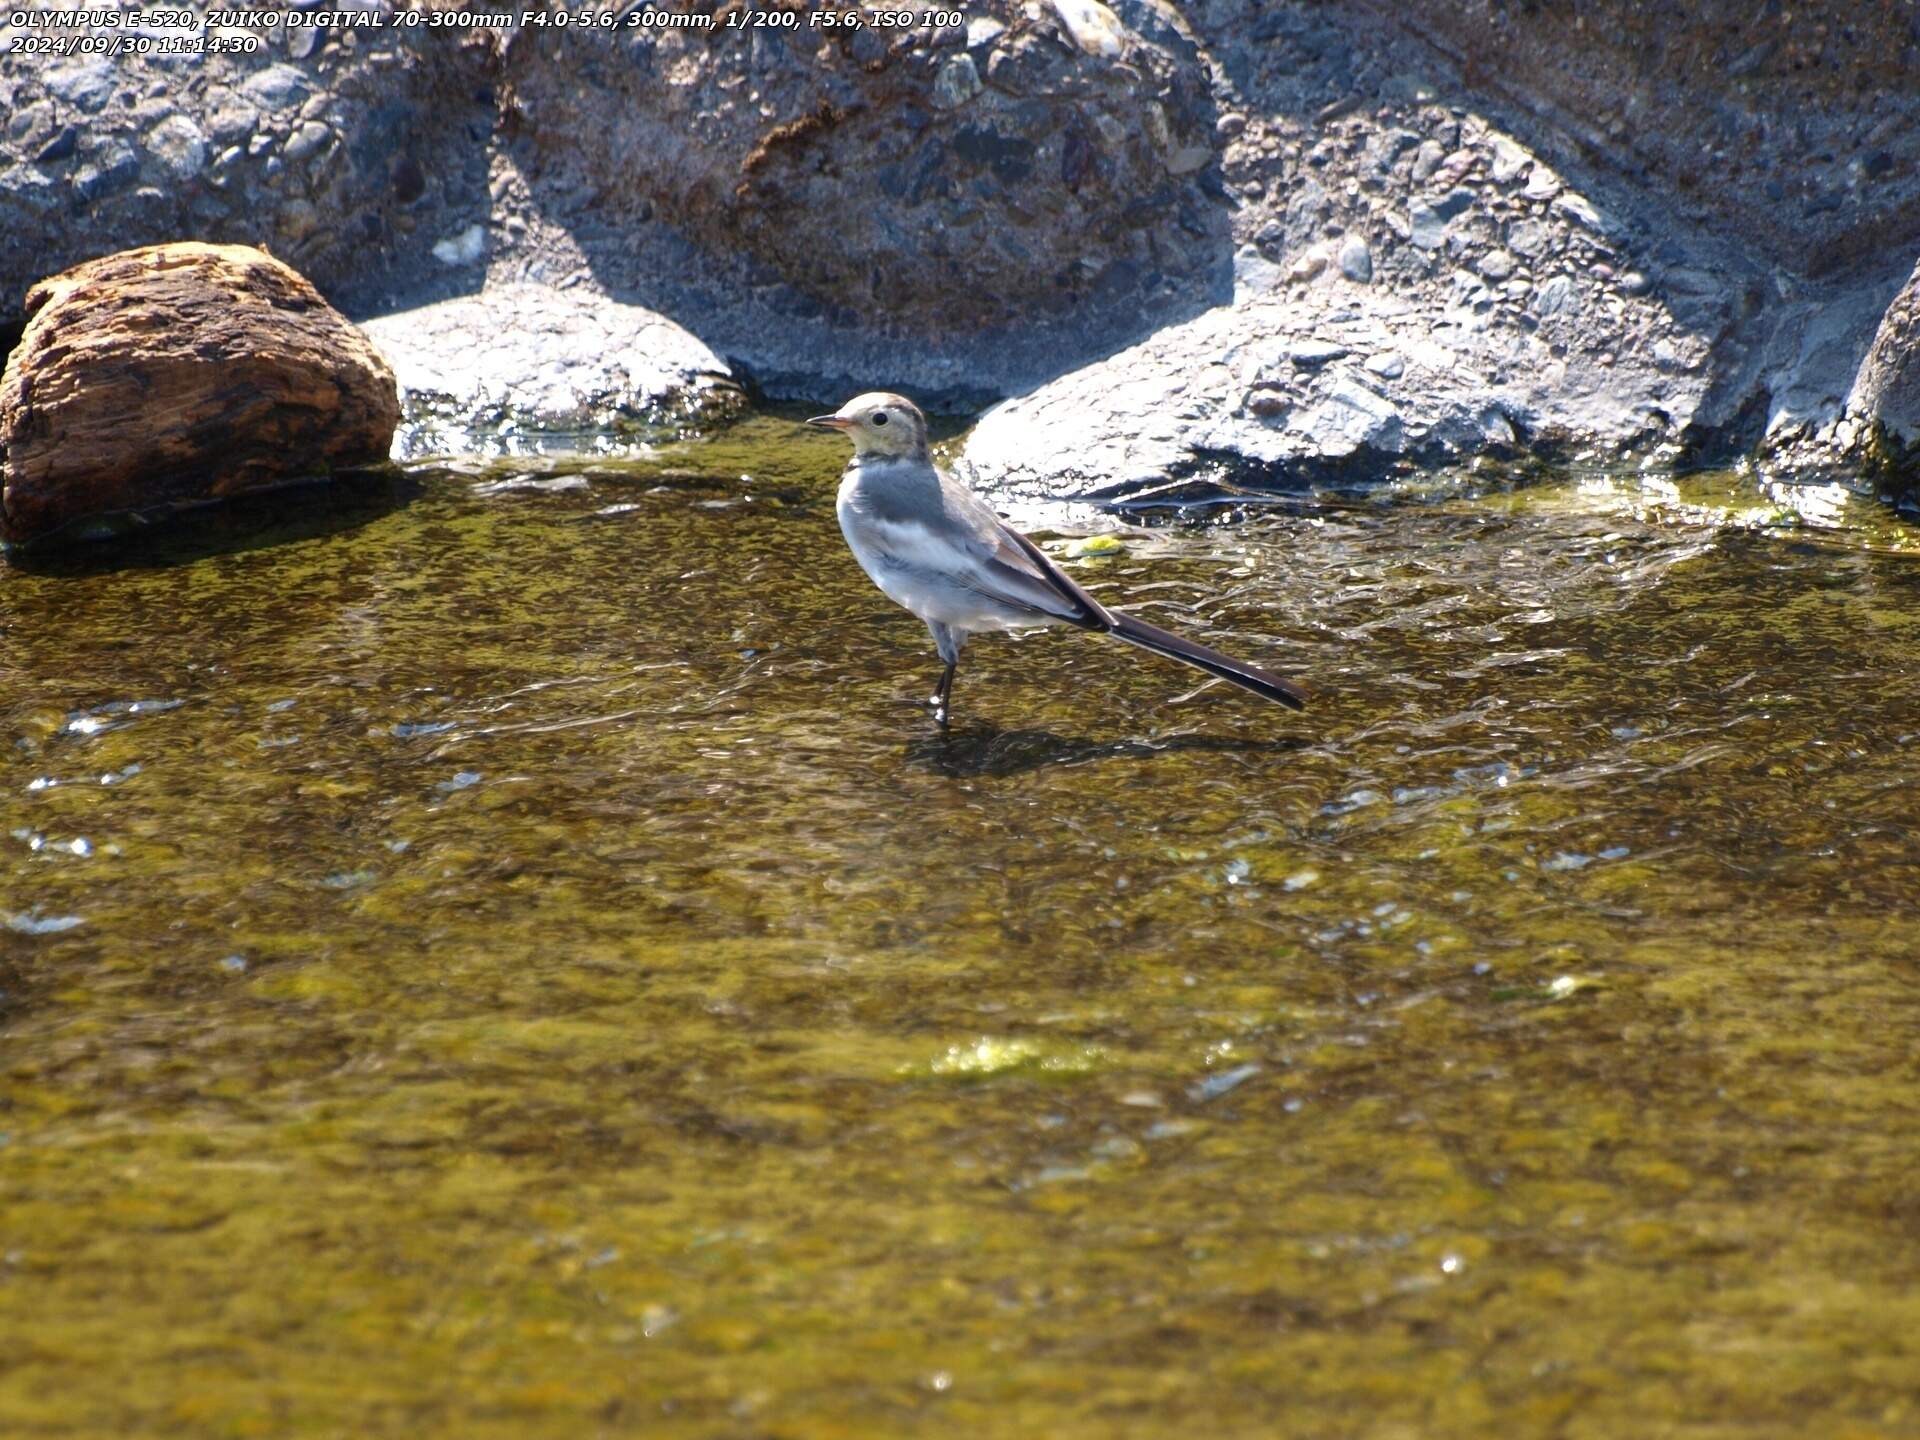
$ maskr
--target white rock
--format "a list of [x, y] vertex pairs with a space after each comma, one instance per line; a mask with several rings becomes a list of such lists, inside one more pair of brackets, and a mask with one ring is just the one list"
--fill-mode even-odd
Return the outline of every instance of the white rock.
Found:
[[1533, 157], [1517, 143], [1510, 138], [1502, 136], [1494, 141], [1492, 163], [1490, 169], [1491, 178], [1498, 184], [1511, 184], [1533, 165]]
[[1552, 229], [1541, 221], [1528, 219], [1516, 222], [1508, 228], [1507, 245], [1512, 251], [1529, 258], [1536, 257], [1545, 250], [1552, 240]]
[[283, 153], [288, 162], [295, 164], [303, 162], [323, 145], [331, 133], [330, 127], [322, 121], [309, 120], [302, 123], [285, 144]]
[[989, 45], [1007, 30], [1005, 24], [989, 16], [978, 16], [968, 21], [965, 41], [967, 49], [974, 49]]
[[1569, 275], [1557, 274], [1543, 282], [1532, 297], [1532, 310], [1543, 317], [1558, 315], [1575, 316], [1581, 312], [1582, 302], [1579, 286]]
[[1116, 58], [1122, 53], [1127, 32], [1113, 11], [1098, 0], [1052, 0], [1053, 8], [1070, 37], [1083, 53], [1104, 58]]
[[1326, 269], [1331, 259], [1330, 246], [1323, 242], [1308, 249], [1295, 258], [1287, 268], [1286, 278], [1289, 283], [1305, 283]]
[[963, 53], [950, 57], [942, 63], [936, 75], [933, 87], [932, 101], [935, 107], [942, 110], [954, 110], [965, 104], [981, 92], [982, 84], [973, 60], [969, 55]]
[[393, 366], [402, 392], [405, 420], [394, 444], [397, 458], [467, 449], [539, 448], [513, 442], [524, 433], [603, 430], [673, 404], [683, 409], [731, 411], [741, 400], [724, 361], [694, 335], [656, 312], [599, 296], [521, 282], [366, 321], [363, 328]]
[[1551, 207], [1554, 211], [1565, 214], [1595, 234], [1606, 235], [1612, 228], [1595, 207], [1584, 197], [1570, 191], [1559, 195]]
[[1372, 282], [1373, 265], [1371, 252], [1365, 240], [1358, 236], [1349, 236], [1341, 245], [1338, 256], [1338, 262], [1341, 272], [1350, 280], [1360, 285]]
[[1364, 447], [1389, 451], [1398, 450], [1404, 429], [1397, 406], [1350, 378], [1337, 378], [1323, 401], [1296, 423], [1295, 427], [1319, 455], [1340, 459]]
[[174, 115], [160, 121], [145, 136], [145, 147], [177, 181], [191, 180], [203, 170], [207, 161], [209, 148], [206, 136], [194, 122], [184, 116]]
[[432, 254], [444, 264], [455, 266], [473, 263], [481, 258], [485, 250], [485, 233], [481, 225], [475, 224], [434, 244]]

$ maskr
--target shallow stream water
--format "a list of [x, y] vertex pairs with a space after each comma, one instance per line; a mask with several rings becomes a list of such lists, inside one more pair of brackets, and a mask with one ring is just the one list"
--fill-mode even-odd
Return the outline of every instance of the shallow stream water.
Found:
[[211, 518], [169, 533], [142, 564], [50, 560], [0, 577], [0, 1432], [10, 1436], [1335, 1437], [1920, 1436], [1920, 556], [1894, 523], [1843, 505], [1813, 526], [1728, 480], [1452, 478], [1387, 494], [1298, 496], [1219, 523], [1091, 521], [1124, 545], [1074, 572], [1103, 599], [1310, 681], [1320, 699], [1298, 716], [1091, 636], [1055, 633], [974, 641], [945, 736], [917, 704], [938, 674], [926, 631], [875, 593], [844, 552], [831, 509], [840, 442], [768, 418], [643, 460], [424, 465], [290, 528]]

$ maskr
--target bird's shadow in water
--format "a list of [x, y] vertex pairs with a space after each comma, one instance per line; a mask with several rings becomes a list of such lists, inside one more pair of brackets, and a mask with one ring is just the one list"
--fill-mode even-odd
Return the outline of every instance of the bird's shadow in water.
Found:
[[1310, 742], [1300, 737], [1257, 739], [1196, 733], [1178, 733], [1154, 739], [1129, 738], [1107, 741], [1060, 735], [1044, 730], [1000, 730], [988, 724], [960, 726], [909, 742], [905, 752], [906, 761], [951, 778], [1007, 777], [1052, 766], [1070, 766], [1117, 759], [1141, 759], [1177, 752], [1284, 754], [1304, 749]]

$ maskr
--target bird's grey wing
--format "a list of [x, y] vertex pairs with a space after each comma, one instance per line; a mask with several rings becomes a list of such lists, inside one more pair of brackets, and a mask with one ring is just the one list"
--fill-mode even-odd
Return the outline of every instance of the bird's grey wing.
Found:
[[1106, 610], [1032, 541], [1004, 521], [971, 492], [954, 484], [948, 493], [949, 505], [966, 520], [974, 555], [980, 567], [980, 585], [970, 587], [995, 598], [1009, 600], [1085, 629], [1110, 629], [1113, 621]]

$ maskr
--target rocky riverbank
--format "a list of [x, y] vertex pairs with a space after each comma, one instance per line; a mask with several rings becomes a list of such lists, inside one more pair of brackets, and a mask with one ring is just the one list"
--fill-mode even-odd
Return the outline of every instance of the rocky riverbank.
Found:
[[[266, 243], [354, 316], [432, 343], [392, 342], [420, 424], [527, 425], [608, 413], [726, 414], [724, 372], [774, 397], [828, 398], [883, 383], [951, 408], [998, 404], [973, 434], [968, 455], [985, 479], [1048, 493], [1126, 493], [1203, 470], [1266, 484], [1356, 478], [1483, 453], [1679, 463], [1750, 456], [1783, 470], [1909, 466], [1914, 356], [1898, 296], [1920, 250], [1920, 96], [1898, 79], [1920, 69], [1920, 35], [1910, 11], [1596, 0], [1572, 18], [1469, 0], [1427, 5], [985, 1], [959, 26], [890, 34], [863, 27], [417, 30], [388, 27], [283, 30], [253, 55], [50, 62], [0, 73], [0, 325], [12, 324], [27, 282], [89, 254], [183, 234]], [[618, 329], [621, 373], [567, 359], [604, 351]], [[397, 314], [461, 296], [430, 319]]]

